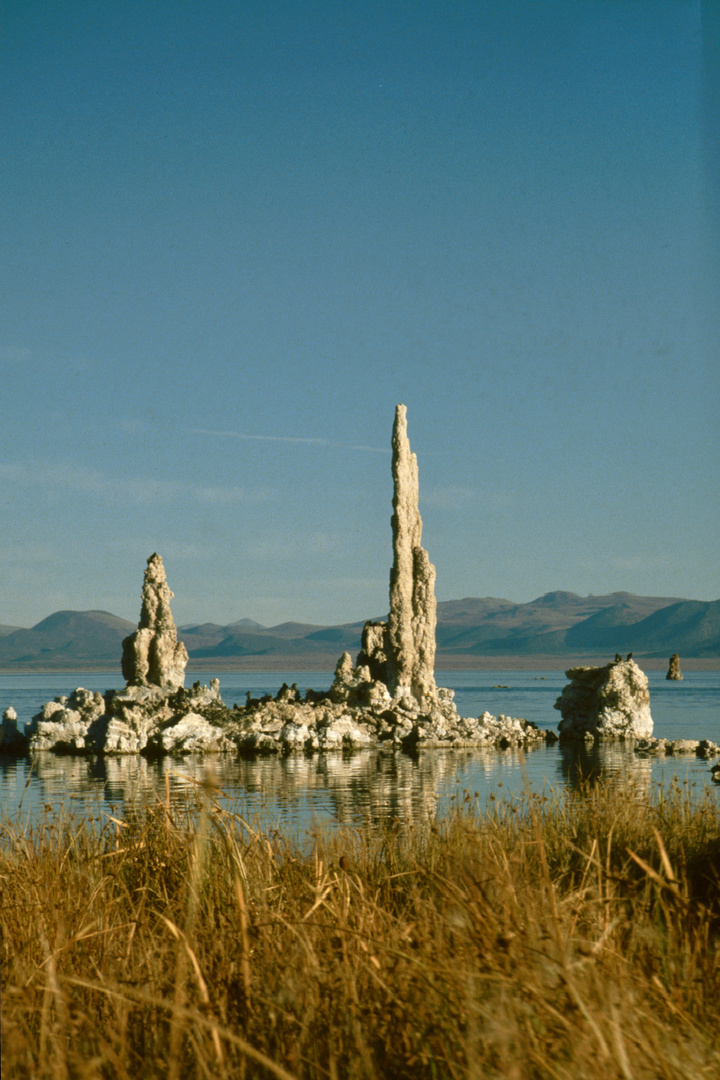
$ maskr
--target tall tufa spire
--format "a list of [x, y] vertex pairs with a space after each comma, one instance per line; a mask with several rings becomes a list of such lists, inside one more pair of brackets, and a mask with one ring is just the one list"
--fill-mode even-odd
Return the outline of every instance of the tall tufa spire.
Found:
[[390, 611], [387, 632], [388, 654], [388, 685], [394, 697], [401, 697], [408, 693], [420, 703], [434, 699], [436, 692], [434, 673], [436, 614], [436, 603], [434, 591], [435, 569], [421, 545], [422, 525], [418, 507], [419, 491], [417, 457], [411, 452], [407, 432], [406, 407], [400, 403], [396, 409], [392, 440], [392, 473], [394, 486], [392, 526], [393, 542], [393, 563], [390, 576]]
[[155, 553], [149, 557], [144, 577], [141, 612], [138, 629], [123, 641], [122, 673], [128, 685], [179, 688], [183, 686], [188, 655], [183, 643], [177, 640], [177, 630], [170, 608], [170, 600], [174, 596], [168, 585], [161, 557]]

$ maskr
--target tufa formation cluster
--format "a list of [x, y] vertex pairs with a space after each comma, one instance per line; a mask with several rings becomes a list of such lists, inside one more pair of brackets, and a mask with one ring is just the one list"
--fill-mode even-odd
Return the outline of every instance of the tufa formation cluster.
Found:
[[221, 701], [218, 682], [183, 689], [187, 652], [179, 640], [170, 607], [171, 594], [160, 555], [152, 554], [145, 570], [139, 628], [123, 642], [122, 671], [127, 684], [123, 690], [96, 694], [81, 688], [44, 706], [27, 727], [25, 738], [30, 750], [104, 754], [218, 752], [264, 753], [345, 749], [382, 745], [412, 750], [424, 747], [447, 747], [537, 745], [558, 737], [525, 720], [485, 713], [475, 719], [458, 716], [451, 690], [436, 687], [434, 672], [436, 612], [435, 571], [422, 544], [417, 457], [410, 450], [405, 405], [397, 405], [392, 436], [393, 513], [392, 518], [393, 561], [390, 577], [390, 610], [387, 622], [365, 624], [355, 665], [347, 652], [340, 658], [331, 687], [326, 691], [307, 690], [303, 699], [296, 687], [283, 686], [276, 696], [253, 699], [231, 709]]
[[[427, 747], [530, 747], [556, 741], [559, 736], [526, 720], [486, 712], [476, 718], [459, 716], [451, 690], [437, 687], [434, 672], [436, 615], [435, 570], [422, 543], [417, 456], [410, 449], [405, 405], [397, 405], [392, 436], [392, 557], [388, 621], [365, 623], [355, 664], [348, 652], [338, 660], [333, 683], [327, 691], [306, 690], [303, 698], [295, 685], [229, 709], [220, 697], [218, 680], [184, 689], [188, 653], [178, 636], [170, 605], [172, 597], [159, 554], [150, 555], [145, 572], [138, 629], [123, 641], [122, 672], [126, 682], [124, 689], [101, 694], [80, 688], [43, 706], [22, 734], [13, 709], [6, 710], [0, 735], [0, 748], [17, 752], [48, 750], [76, 753], [164, 755], [195, 752], [288, 753], [384, 746], [414, 751]], [[692, 748], [654, 739], [647, 677], [632, 660], [619, 657], [603, 667], [577, 667], [565, 672], [570, 681], [554, 705], [562, 714], [559, 729], [562, 741], [634, 740], [642, 752], [686, 752]], [[671, 658], [668, 678], [681, 678], [677, 654]], [[710, 749], [710, 744], [692, 744], [697, 753]]]

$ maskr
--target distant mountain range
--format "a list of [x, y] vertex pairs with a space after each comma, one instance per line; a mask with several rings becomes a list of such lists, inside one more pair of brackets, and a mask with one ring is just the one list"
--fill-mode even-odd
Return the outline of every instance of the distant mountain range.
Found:
[[[706, 602], [664, 597], [643, 597], [623, 592], [585, 598], [569, 592], [552, 592], [524, 605], [497, 598], [472, 598], [438, 603], [437, 645], [439, 662], [446, 658], [553, 656], [606, 656], [632, 651], [636, 657], [668, 657], [677, 651], [683, 659], [720, 656], [720, 601]], [[220, 666], [247, 658], [257, 658], [258, 663], [285, 658], [290, 662], [321, 660], [331, 663], [344, 651], [358, 652], [363, 622], [326, 626], [290, 622], [267, 628], [247, 618], [228, 625], [205, 623], [178, 628], [192, 660], [206, 666], [214, 661]], [[104, 611], [60, 611], [28, 629], [0, 625], [0, 668], [18, 670], [120, 666], [121, 642], [136, 625]]]

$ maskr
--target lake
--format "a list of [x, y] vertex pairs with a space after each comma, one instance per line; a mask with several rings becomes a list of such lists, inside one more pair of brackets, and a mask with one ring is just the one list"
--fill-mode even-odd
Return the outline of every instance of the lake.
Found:
[[[408, 822], [447, 813], [467, 792], [483, 806], [489, 799], [518, 799], [528, 784], [535, 790], [560, 793], [598, 771], [635, 794], [652, 795], [676, 780], [695, 798], [710, 789], [718, 797], [720, 786], [712, 783], [708, 762], [694, 756], [671, 758], [642, 757], [620, 745], [577, 749], [554, 746], [522, 752], [515, 750], [426, 750], [415, 756], [383, 750], [248, 760], [226, 755], [149, 762], [140, 757], [72, 758], [43, 753], [31, 760], [0, 760], [0, 809], [8, 815], [33, 818], [67, 809], [104, 820], [144, 801], [169, 797], [174, 808], [194, 807], [203, 780], [209, 777], [220, 790], [219, 800], [247, 820], [300, 833], [318, 825], [376, 823], [392, 817]], [[437, 672], [437, 685], [452, 687], [459, 713], [478, 716], [483, 710], [526, 718], [545, 728], [556, 728], [561, 715], [552, 706], [567, 681], [562, 670], [544, 671]], [[673, 738], [708, 738], [720, 744], [720, 672], [686, 672], [683, 682], [667, 682], [663, 672], [648, 672], [655, 736]], [[0, 711], [12, 704], [22, 726], [47, 701], [78, 686], [103, 691], [124, 685], [120, 673], [70, 673], [0, 675]], [[282, 682], [320, 689], [330, 686], [332, 672], [189, 672], [185, 684], [218, 677], [225, 704], [244, 703], [247, 690], [255, 696], [277, 692]]]

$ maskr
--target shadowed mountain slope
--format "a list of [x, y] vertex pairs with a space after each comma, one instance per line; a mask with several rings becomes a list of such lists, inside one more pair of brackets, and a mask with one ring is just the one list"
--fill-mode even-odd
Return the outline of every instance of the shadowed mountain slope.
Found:
[[701, 657], [717, 655], [720, 638], [720, 600], [708, 603], [697, 601], [681, 601], [657, 611], [637, 624], [625, 628], [625, 641], [623, 647], [651, 655], [664, 655], [670, 651], [679, 651], [674, 646], [674, 641], [681, 641], [684, 654]]
[[[615, 628], [625, 628], [664, 608], [677, 602], [677, 598], [657, 597], [640, 597], [623, 592], [600, 596], [581, 597], [570, 592], [554, 591], [525, 604], [511, 604], [506, 601], [497, 601], [494, 610], [489, 600], [478, 601], [468, 600], [438, 605], [437, 645], [442, 651], [480, 655], [528, 655], [537, 654], [558, 655], [589, 651], [615, 651], [625, 646], [619, 642]], [[463, 615], [456, 606], [459, 603], [466, 606]]]
[[77, 666], [86, 663], [106, 663], [112, 658], [113, 666], [120, 663], [122, 640], [137, 627], [133, 624], [105, 611], [61, 611], [49, 616], [32, 628], [17, 630], [0, 638], [0, 663], [4, 666]]
[[[663, 657], [677, 651], [683, 657], [705, 658], [720, 655], [720, 601], [707, 602], [665, 597], [642, 597], [623, 592], [598, 597], [555, 591], [522, 605], [498, 598], [467, 598], [438, 603], [437, 645], [439, 661], [444, 656], [533, 656], [611, 655], [616, 651], [651, 657]], [[7, 628], [7, 633], [0, 632], [0, 667], [8, 669], [97, 666], [118, 667], [122, 640], [135, 629], [134, 624], [103, 611], [61, 611], [50, 616], [31, 629]], [[207, 622], [178, 628], [192, 660], [232, 662], [233, 658], [317, 657], [330, 666], [345, 649], [354, 656], [359, 649], [363, 622], [329, 626], [289, 622], [268, 628], [248, 618], [226, 625]]]

